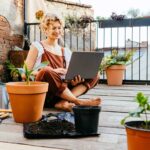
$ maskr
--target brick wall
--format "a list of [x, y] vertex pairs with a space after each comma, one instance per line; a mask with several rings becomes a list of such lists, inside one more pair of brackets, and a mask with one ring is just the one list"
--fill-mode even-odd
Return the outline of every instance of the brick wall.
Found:
[[10, 25], [8, 21], [4, 16], [0, 16], [0, 81], [4, 81], [5, 83], [5, 76], [4, 72], [5, 72], [4, 68], [4, 64], [7, 59], [8, 55], [8, 52], [13, 49], [14, 46], [22, 47], [22, 43], [23, 39], [22, 35], [15, 35], [17, 34], [11, 35], [11, 29]]
[[[22, 36], [23, 30], [23, 15], [24, 7], [23, 0], [10, 0], [6, 2], [7, 1], [2, 0], [1, 3], [1, 5], [4, 5], [3, 7], [7, 7], [5, 5], [8, 4], [10, 4], [10, 8], [8, 13], [2, 10], [6, 10], [1, 8], [0, 22], [0, 81], [6, 82], [5, 64], [4, 66], [5, 61], [8, 59], [8, 53], [9, 51], [14, 49], [14, 46], [18, 46], [18, 47], [22, 48], [23, 40], [23, 34]], [[8, 15], [9, 13], [13, 14], [15, 16], [15, 20], [13, 17], [14, 20], [11, 19], [13, 18]], [[19, 16], [19, 23], [18, 21], [17, 23], [18, 19], [17, 17]], [[19, 27], [21, 30], [18, 32]]]

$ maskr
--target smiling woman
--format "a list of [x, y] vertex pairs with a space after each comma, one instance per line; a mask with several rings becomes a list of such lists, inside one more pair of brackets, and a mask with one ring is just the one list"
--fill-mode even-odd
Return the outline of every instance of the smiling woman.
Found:
[[79, 99], [78, 96], [79, 96], [87, 91], [96, 85], [99, 79], [98, 75], [93, 79], [84, 80], [80, 75], [77, 76], [68, 83], [64, 82], [64, 81], [61, 77], [65, 75], [67, 71], [71, 56], [71, 52], [69, 49], [62, 47], [58, 44], [58, 41], [61, 37], [63, 29], [63, 23], [61, 19], [57, 15], [53, 14], [47, 13], [41, 20], [40, 28], [47, 38], [41, 41], [37, 41], [33, 42], [30, 48], [27, 58], [25, 62], [29, 70], [33, 70], [31, 69], [35, 67], [41, 62], [46, 61], [50, 62], [48, 66], [42, 69], [35, 72], [34, 72], [37, 81], [42, 81], [47, 82], [49, 83], [49, 87], [48, 92], [46, 98], [45, 107], [53, 107], [53, 106], [59, 109], [62, 109], [66, 111], [71, 111], [73, 106], [77, 105], [92, 106], [96, 106], [100, 104], [100, 98], [88, 99], [86, 101], [82, 99]]

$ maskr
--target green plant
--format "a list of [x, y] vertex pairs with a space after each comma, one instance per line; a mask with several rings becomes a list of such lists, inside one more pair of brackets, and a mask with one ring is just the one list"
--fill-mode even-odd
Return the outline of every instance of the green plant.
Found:
[[27, 85], [30, 85], [30, 80], [32, 80], [33, 81], [35, 77], [36, 76], [32, 73], [36, 71], [37, 71], [42, 68], [48, 65], [48, 62], [42, 62], [42, 63], [37, 66], [37, 67], [30, 70], [28, 69], [26, 64], [24, 62], [23, 68], [17, 68], [20, 74], [24, 74], [26, 78], [25, 78]]
[[85, 15], [83, 15], [80, 17], [79, 17], [75, 15], [69, 15], [65, 17], [65, 27], [68, 28], [73, 31], [74, 30], [78, 30], [84, 28], [86, 28], [88, 25], [93, 19], [93, 17]]
[[8, 70], [10, 70], [10, 74], [12, 78], [15, 78], [20, 76], [21, 78], [21, 75], [18, 69], [8, 60], [5, 62], [5, 64]]
[[132, 117], [138, 117], [140, 118], [142, 114], [145, 116], [144, 123], [146, 123], [141, 126], [146, 129], [150, 129], [149, 123], [150, 121], [148, 119], [148, 110], [150, 113], [150, 103], [147, 96], [145, 96], [142, 92], [138, 92], [135, 98], [136, 103], [137, 101], [138, 106], [139, 107], [135, 110], [131, 112], [129, 112], [129, 115], [125, 117], [121, 120], [121, 124], [124, 125], [127, 118]]
[[107, 68], [113, 65], [127, 65], [127, 64], [131, 59], [133, 55], [134, 51], [133, 50], [127, 51], [126, 51], [122, 54], [123, 53], [118, 54], [120, 53], [116, 50], [112, 50], [112, 54], [104, 57], [101, 64], [99, 68], [100, 72], [104, 71]]

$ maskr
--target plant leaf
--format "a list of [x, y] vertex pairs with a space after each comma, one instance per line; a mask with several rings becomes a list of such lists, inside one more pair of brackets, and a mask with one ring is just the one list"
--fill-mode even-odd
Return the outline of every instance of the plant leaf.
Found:
[[43, 68], [49, 64], [49, 62], [47, 61], [45, 61], [43, 62], [35, 68], [33, 69], [36, 71], [42, 68]]
[[135, 110], [136, 111], [129, 112], [129, 116], [132, 117], [140, 117], [141, 113], [145, 112], [144, 111], [144, 109], [140, 107]]
[[25, 75], [25, 70], [22, 68], [17, 68], [20, 74], [24, 73]]
[[120, 124], [123, 125], [125, 124], [126, 119], [130, 117], [129, 115], [125, 117], [121, 120]]

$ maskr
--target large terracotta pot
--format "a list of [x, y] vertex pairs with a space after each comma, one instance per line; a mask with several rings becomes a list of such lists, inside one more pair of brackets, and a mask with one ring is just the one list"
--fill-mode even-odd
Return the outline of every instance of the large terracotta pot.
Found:
[[46, 95], [46, 93], [48, 90], [48, 83], [44, 82], [32, 82], [30, 83], [32, 84], [28, 85], [24, 82], [9, 82], [11, 83], [6, 83], [6, 88], [9, 95], [10, 102], [14, 119], [16, 122], [21, 123], [33, 122], [37, 121], [42, 117], [42, 113]]
[[127, 135], [128, 150], [149, 150], [150, 148], [150, 130], [142, 129], [137, 127], [141, 125], [141, 124], [145, 124], [144, 123], [143, 121], [132, 121], [125, 123], [125, 124]]
[[126, 68], [126, 66], [124, 65], [113, 65], [111, 66], [106, 69], [107, 83], [108, 85], [115, 86], [122, 85], [122, 83], [124, 75], [124, 71]]

